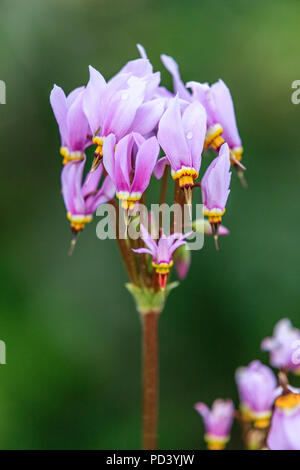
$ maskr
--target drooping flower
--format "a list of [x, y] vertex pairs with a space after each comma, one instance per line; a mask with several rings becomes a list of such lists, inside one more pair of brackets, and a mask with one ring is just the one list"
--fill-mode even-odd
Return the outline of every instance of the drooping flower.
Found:
[[50, 95], [50, 102], [58, 125], [61, 138], [61, 144], [60, 153], [63, 158], [63, 165], [70, 161], [74, 161], [83, 160], [85, 157], [85, 148], [90, 144], [88, 135], [90, 131], [88, 121], [83, 111], [83, 99], [84, 87], [77, 88], [70, 93], [67, 97], [62, 89], [55, 84]]
[[156, 95], [160, 80], [160, 72], [153, 72], [153, 68], [142, 46], [137, 45], [142, 57], [128, 62], [114, 77], [107, 82], [97, 70], [90, 66], [90, 78], [84, 94], [83, 102], [84, 110], [89, 121], [93, 136], [93, 142], [96, 146], [95, 157], [93, 168], [97, 166], [103, 156], [103, 143], [106, 136], [113, 133], [117, 141], [133, 130], [143, 135], [150, 134], [157, 124], [164, 110], [164, 99]]
[[271, 425], [267, 440], [267, 445], [270, 450], [300, 450], [300, 394], [289, 392], [278, 397], [275, 401], [275, 406], [271, 422]]
[[204, 147], [207, 148], [211, 146], [217, 152], [225, 140], [230, 149], [232, 163], [239, 164], [242, 157], [243, 149], [237, 126], [233, 102], [229, 88], [226, 85], [222, 80], [220, 80], [209, 87], [208, 83], [201, 83], [193, 81], [187, 83], [187, 87], [191, 88], [193, 93], [192, 99], [200, 102], [206, 110], [207, 114], [207, 132]]
[[117, 196], [122, 202], [122, 206], [125, 210], [133, 208], [136, 202], [140, 200], [150, 181], [151, 175], [159, 153], [159, 146], [156, 137], [152, 137], [147, 140], [137, 133], [131, 133], [124, 137], [116, 144], [116, 137], [112, 134], [108, 136], [105, 140], [103, 148], [103, 163], [107, 172], [116, 186]]
[[234, 414], [234, 406], [232, 400], [223, 400], [219, 399], [214, 401], [211, 411], [205, 403], [200, 402], [195, 404], [195, 408], [203, 418], [205, 429], [205, 438], [209, 450], [222, 450], [230, 439], [230, 435]]
[[253, 421], [256, 428], [264, 428], [268, 426], [272, 412], [272, 408], [275, 396], [277, 383], [276, 378], [272, 370], [268, 367], [264, 365], [258, 360], [253, 361], [246, 367], [239, 368], [236, 372], [236, 380], [239, 392], [243, 419]]
[[182, 114], [181, 111], [178, 96], [170, 100], [168, 106], [159, 123], [157, 138], [166, 155], [171, 167], [173, 180], [178, 180], [180, 188], [185, 189], [187, 204], [191, 204], [191, 190], [194, 185], [194, 181], [198, 176], [201, 163], [201, 156], [205, 137], [206, 127], [206, 113], [203, 107], [200, 103], [195, 102], [187, 106]]
[[77, 233], [83, 230], [85, 224], [91, 222], [93, 214], [99, 205], [111, 200], [114, 196], [115, 192], [115, 188], [109, 176], [105, 177], [100, 188], [98, 189], [100, 180], [103, 174], [103, 167], [101, 164], [94, 173], [86, 176], [84, 183], [82, 183], [83, 174], [85, 163], [85, 159], [81, 162], [70, 162], [63, 167], [61, 178], [62, 188], [62, 192], [67, 212], [67, 217], [70, 221], [72, 232]]
[[[213, 233], [212, 228], [208, 220], [201, 218], [203, 219], [198, 219], [194, 221], [193, 222], [192, 226], [193, 230], [199, 233], [203, 233], [207, 235], [213, 236]], [[221, 236], [225, 235], [229, 235], [230, 231], [225, 226], [221, 225], [220, 225], [218, 229], [218, 235]]]
[[107, 83], [101, 74], [97, 70], [90, 66], [90, 79], [83, 94], [83, 108], [91, 129], [93, 137], [93, 143], [97, 146], [95, 152], [95, 158], [92, 169], [95, 170], [101, 161], [103, 154], [103, 145], [105, 138], [111, 133], [115, 135], [117, 142], [131, 130], [131, 126], [136, 114], [137, 110], [144, 100], [145, 92], [145, 83], [141, 80], [130, 73], [119, 73]]
[[264, 339], [261, 345], [262, 349], [270, 352], [270, 364], [274, 367], [283, 369], [299, 373], [300, 369], [300, 330], [292, 326], [292, 325], [289, 319], [281, 319], [275, 326], [273, 333], [273, 337], [269, 337]]
[[188, 273], [190, 267], [191, 261], [191, 253], [189, 249], [187, 249], [186, 245], [181, 245], [183, 246], [179, 247], [174, 256], [175, 268], [179, 279], [181, 280], [185, 279]]
[[167, 236], [162, 233], [157, 243], [141, 223], [140, 228], [142, 238], [146, 246], [146, 248], [133, 249], [134, 252], [142, 254], [145, 253], [152, 255], [152, 265], [158, 276], [159, 287], [164, 290], [165, 288], [170, 270], [173, 265], [173, 254], [175, 250], [186, 243], [185, 239], [193, 232], [191, 232], [184, 234], [177, 233]]
[[204, 215], [207, 216], [212, 228], [214, 236], [217, 237], [218, 233], [218, 229], [225, 211], [225, 208], [230, 191], [229, 187], [231, 178], [230, 166], [229, 149], [227, 144], [223, 144], [218, 155], [211, 163], [207, 169], [201, 181], [202, 197]]

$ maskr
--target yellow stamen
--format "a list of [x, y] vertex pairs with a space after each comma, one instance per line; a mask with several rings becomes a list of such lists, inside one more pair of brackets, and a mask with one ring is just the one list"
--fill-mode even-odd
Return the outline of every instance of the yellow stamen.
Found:
[[136, 202], [140, 200], [141, 198], [141, 194], [137, 194], [133, 196], [128, 193], [117, 193], [116, 196], [121, 202], [122, 208], [125, 210], [132, 210], [134, 207]]
[[63, 165], [67, 164], [68, 162], [75, 161], [79, 161], [84, 159], [85, 157], [83, 153], [79, 151], [70, 152], [68, 148], [66, 147], [61, 147], [60, 149], [60, 153], [63, 158], [63, 162], [62, 160]]
[[231, 164], [236, 164], [235, 160], [236, 161], [240, 162], [242, 159], [243, 151], [243, 147], [235, 147], [230, 150], [231, 157]]
[[275, 404], [278, 408], [283, 409], [290, 409], [296, 407], [300, 404], [300, 394], [289, 393], [281, 396], [276, 399]]
[[69, 221], [70, 219], [72, 229], [73, 229], [77, 232], [82, 231], [84, 228], [86, 223], [90, 223], [92, 220], [92, 216], [90, 215], [73, 215], [69, 212], [67, 212], [67, 217]]
[[193, 168], [183, 167], [182, 169], [172, 174], [173, 180], [178, 180], [180, 188], [186, 187], [190, 187], [194, 185], [194, 180], [198, 178], [198, 172]]
[[152, 265], [155, 269], [156, 273], [161, 274], [168, 274], [170, 270], [170, 269], [173, 265], [173, 261], [172, 259], [170, 263], [161, 263], [157, 264], [153, 262], [152, 261]]
[[210, 211], [205, 208], [203, 210], [203, 214], [208, 217], [209, 222], [212, 224], [216, 224], [221, 223], [222, 217], [224, 214], [226, 210], [227, 209], [223, 209], [223, 211], [213, 211], [215, 210]]
[[102, 137], [97, 136], [93, 138], [93, 144], [95, 144], [97, 146], [95, 152], [96, 155], [103, 157], [103, 150], [104, 138]]
[[206, 137], [204, 145], [204, 149], [206, 149], [211, 146], [214, 150], [218, 150], [220, 147], [225, 141], [221, 135], [223, 133], [223, 129], [221, 125], [219, 124], [215, 124], [217, 125], [212, 126], [208, 129], [206, 133]]

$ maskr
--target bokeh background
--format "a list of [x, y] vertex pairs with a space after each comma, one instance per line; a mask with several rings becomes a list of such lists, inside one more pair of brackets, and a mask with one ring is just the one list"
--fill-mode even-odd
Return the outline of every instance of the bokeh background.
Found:
[[[136, 42], [144, 45], [156, 70], [162, 70], [162, 83], [171, 87], [171, 79], [160, 63], [160, 53], [172, 55], [179, 63], [184, 80], [215, 81], [221, 76], [230, 87], [234, 98], [240, 132], [243, 139], [249, 189], [244, 190], [235, 176], [224, 222], [231, 230], [231, 236], [221, 240], [221, 251], [216, 253], [212, 240], [207, 240], [203, 250], [194, 253], [190, 273], [185, 282], [172, 293], [160, 320], [160, 448], [191, 449], [204, 448], [202, 421], [193, 409], [195, 401], [211, 402], [217, 397], [231, 397], [238, 403], [234, 379], [234, 369], [255, 359], [269, 360], [260, 350], [260, 339], [270, 334], [276, 321], [287, 316], [300, 327], [299, 246], [300, 107], [291, 103], [291, 83], [300, 77], [300, 56], [299, 35], [300, 5], [299, 1], [261, 0], [171, 0], [18, 0], [0, 0], [0, 78], [7, 84], [7, 104], [0, 107], [1, 191], [0, 337], [7, 344], [7, 364], [0, 366], [0, 447], [8, 449], [135, 449], [140, 447], [140, 375], [140, 322], [132, 300], [124, 286], [126, 276], [114, 241], [100, 242], [95, 235], [96, 221], [85, 230], [72, 257], [68, 257], [69, 229], [60, 192], [59, 134], [49, 103], [49, 94], [54, 82], [68, 91], [88, 81], [88, 65], [93, 64], [107, 78], [118, 71], [127, 60], [137, 57]], [[235, 425], [229, 448], [240, 448], [239, 428]]]

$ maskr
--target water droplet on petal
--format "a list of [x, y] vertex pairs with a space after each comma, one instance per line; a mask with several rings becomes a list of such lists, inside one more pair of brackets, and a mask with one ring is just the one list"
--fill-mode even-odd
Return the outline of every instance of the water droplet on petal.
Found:
[[190, 140], [193, 138], [193, 134], [191, 131], [187, 133], [186, 137], [189, 141]]

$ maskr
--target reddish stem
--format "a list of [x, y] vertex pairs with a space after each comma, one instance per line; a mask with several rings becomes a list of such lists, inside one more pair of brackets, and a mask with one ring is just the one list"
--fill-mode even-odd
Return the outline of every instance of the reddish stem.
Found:
[[154, 312], [149, 312], [149, 313], [142, 315], [143, 337], [143, 450], [153, 450], [157, 449], [157, 434], [158, 412], [158, 322], [159, 314]]

